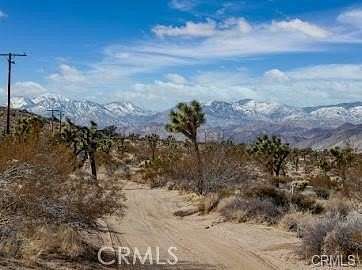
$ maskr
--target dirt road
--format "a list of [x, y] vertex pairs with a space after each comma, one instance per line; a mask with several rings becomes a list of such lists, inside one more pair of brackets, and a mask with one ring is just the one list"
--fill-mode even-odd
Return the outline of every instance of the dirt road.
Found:
[[128, 267], [132, 269], [170, 269], [196, 270], [223, 269], [234, 270], [293, 269], [304, 269], [300, 262], [296, 264], [295, 260], [288, 261], [296, 244], [296, 238], [292, 235], [270, 227], [247, 224], [240, 224], [222, 223], [208, 228], [216, 219], [217, 215], [200, 216], [196, 215], [183, 218], [173, 216], [175, 210], [188, 205], [184, 196], [175, 191], [171, 191], [160, 189], [150, 189], [145, 186], [132, 183], [127, 183], [125, 187], [128, 208], [125, 216], [122, 220], [115, 217], [108, 218], [106, 222], [113, 233], [113, 245], [127, 246], [133, 250], [137, 248], [142, 253], [146, 252], [147, 247], [151, 247], [153, 256], [157, 253], [156, 248], [160, 247], [160, 257], [163, 262], [170, 258], [168, 251], [169, 247], [176, 247], [177, 251], [173, 251], [178, 258], [178, 263], [174, 265], [155, 265]]

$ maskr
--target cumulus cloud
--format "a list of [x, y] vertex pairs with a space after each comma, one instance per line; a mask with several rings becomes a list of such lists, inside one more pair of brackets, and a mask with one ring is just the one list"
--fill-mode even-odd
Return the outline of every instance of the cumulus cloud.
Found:
[[273, 69], [266, 71], [264, 74], [264, 78], [269, 81], [274, 81], [281, 82], [288, 81], [289, 79], [289, 77], [283, 72], [278, 69]]
[[166, 79], [171, 82], [177, 84], [185, 84], [187, 83], [187, 79], [184, 77], [178, 74], [172, 73], [165, 75], [165, 77]]
[[[295, 105], [311, 105], [316, 102], [332, 103], [355, 99], [362, 100], [361, 65], [318, 65], [291, 70], [283, 70], [277, 67], [272, 67], [263, 74], [253, 75], [242, 69], [233, 70], [225, 65], [225, 70], [220, 73], [220, 66], [246, 57], [285, 53], [327, 50], [332, 42], [351, 42], [352, 27], [344, 23], [338, 27], [328, 27], [298, 19], [260, 23], [254, 23], [242, 18], [231, 17], [220, 20], [210, 20], [192, 21], [179, 25], [159, 25], [153, 28], [155, 37], [145, 40], [112, 45], [105, 48], [103, 57], [100, 61], [90, 64], [85, 68], [79, 69], [72, 65], [64, 64], [60, 65], [57, 72], [48, 76], [50, 84], [47, 88], [62, 94], [83, 97], [91, 95], [102, 100], [128, 99], [136, 103], [152, 109], [165, 109], [182, 100], [198, 99], [204, 102], [217, 99], [222, 100], [233, 100], [242, 98], [269, 99]], [[183, 75], [186, 65], [188, 70], [187, 74], [195, 74], [191, 76]], [[353, 35], [353, 43], [359, 38], [358, 33]], [[208, 72], [202, 71], [206, 64]], [[213, 66], [218, 71], [211, 71]], [[343, 23], [339, 17], [339, 24]]]
[[[251, 76], [246, 70], [203, 72], [190, 77], [186, 77], [178, 74], [178, 76], [166, 76], [166, 80], [158, 80], [148, 83], [136, 83], [128, 90], [122, 92], [122, 96], [145, 107], [149, 107], [156, 110], [169, 108], [180, 101], [188, 101], [194, 99], [206, 102], [217, 100], [231, 101], [246, 98], [250, 98], [260, 100], [271, 100], [290, 105], [301, 106], [308, 106], [322, 104], [332, 104], [349, 101], [362, 100], [362, 94], [360, 90], [362, 86], [361, 65], [319, 65], [290, 70], [270, 69], [260, 76]], [[178, 80], [180, 75], [183, 80]]]
[[283, 21], [273, 21], [271, 27], [272, 31], [278, 31], [282, 30], [284, 31], [299, 32], [311, 37], [316, 38], [325, 38], [329, 36], [330, 35], [329, 31], [326, 30], [321, 27], [311, 23], [303, 21], [299, 19], [293, 19], [295, 20]]
[[80, 71], [74, 67], [70, 66], [66, 64], [62, 64], [60, 65], [59, 66], [59, 71], [56, 73], [50, 75], [49, 78], [50, 79], [56, 81], [60, 81], [64, 83], [66, 82], [70, 82], [72, 83], [77, 82], [81, 82], [85, 80], [85, 76], [83, 75], [81, 71]]
[[172, 26], [158, 25], [153, 28], [152, 31], [154, 33], [159, 37], [197, 37], [204, 38], [219, 35], [227, 34], [231, 32], [237, 34], [247, 33], [252, 30], [252, 26], [243, 18], [236, 18], [232, 17], [218, 23], [213, 20], [209, 19], [205, 22], [195, 22], [189, 21], [184, 24], [186, 25], [178, 26]]
[[342, 23], [352, 25], [358, 28], [362, 28], [362, 9], [351, 9], [353, 10], [349, 10], [342, 13], [337, 17], [337, 20]]
[[187, 23], [183, 26], [178, 27], [176, 26], [169, 26], [159, 25], [155, 26], [152, 30], [156, 35], [160, 37], [169, 36], [173, 36], [200, 37], [208, 37], [214, 35], [214, 34], [216, 30], [216, 23], [211, 20], [206, 21], [208, 22], [203, 23], [185, 22]]
[[15, 96], [29, 96], [31, 97], [41, 95], [48, 92], [48, 90], [44, 87], [38, 83], [31, 81], [26, 81], [22, 82], [17, 82], [13, 85], [12, 90], [12, 94]]

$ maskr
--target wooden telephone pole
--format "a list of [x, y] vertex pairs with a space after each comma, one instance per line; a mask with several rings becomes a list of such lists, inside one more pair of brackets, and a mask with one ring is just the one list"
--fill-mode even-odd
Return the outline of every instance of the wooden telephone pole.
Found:
[[25, 53], [21, 54], [12, 53], [8, 53], [6, 54], [0, 54], [0, 56], [5, 56], [7, 57], [8, 65], [8, 79], [7, 92], [8, 96], [7, 101], [7, 113], [6, 130], [6, 134], [10, 134], [10, 111], [11, 93], [11, 70], [12, 64], [15, 64], [14, 58], [18, 56], [27, 56]]

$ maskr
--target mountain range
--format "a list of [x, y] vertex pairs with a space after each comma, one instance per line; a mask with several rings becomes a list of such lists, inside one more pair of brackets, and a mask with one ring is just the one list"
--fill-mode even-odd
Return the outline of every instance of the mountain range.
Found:
[[[348, 143], [362, 150], [362, 102], [344, 103], [334, 105], [310, 107], [295, 107], [273, 102], [258, 101], [249, 99], [245, 99], [233, 102], [215, 101], [203, 104], [203, 109], [206, 114], [207, 123], [200, 132], [200, 136], [205, 140], [229, 138], [237, 142], [251, 142], [260, 134], [274, 134], [280, 136], [289, 143], [302, 147], [325, 148]], [[81, 125], [86, 125], [92, 120], [96, 122], [101, 126], [115, 125], [125, 131], [143, 134], [153, 132], [165, 136], [164, 124], [167, 122], [169, 110], [159, 112], [149, 111], [129, 102], [113, 102], [106, 104], [101, 104], [86, 100], [75, 100], [60, 96], [47, 94], [35, 98], [13, 97], [11, 101], [13, 108], [21, 109], [45, 116], [50, 116], [50, 109], [61, 109], [66, 117]]]

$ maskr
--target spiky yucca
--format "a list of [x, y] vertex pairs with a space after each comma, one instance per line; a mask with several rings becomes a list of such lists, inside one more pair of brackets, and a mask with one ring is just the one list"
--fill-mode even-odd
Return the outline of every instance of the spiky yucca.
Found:
[[169, 122], [166, 126], [166, 131], [177, 133], [181, 133], [191, 141], [193, 145], [197, 160], [197, 164], [199, 173], [199, 180], [197, 186], [198, 191], [201, 195], [204, 191], [204, 184], [202, 168], [202, 162], [198, 144], [197, 139], [197, 132], [199, 127], [206, 122], [205, 115], [202, 111], [202, 108], [200, 103], [194, 100], [190, 104], [184, 103], [179, 103], [176, 108], [176, 110], [171, 110], [169, 117]]
[[287, 158], [291, 151], [288, 144], [283, 144], [280, 138], [273, 136], [270, 139], [268, 135], [261, 136], [263, 137], [258, 137], [255, 143], [251, 147], [251, 152], [257, 155], [260, 159], [265, 165], [271, 174], [272, 175], [279, 176], [284, 167]]

